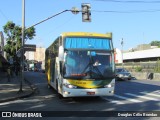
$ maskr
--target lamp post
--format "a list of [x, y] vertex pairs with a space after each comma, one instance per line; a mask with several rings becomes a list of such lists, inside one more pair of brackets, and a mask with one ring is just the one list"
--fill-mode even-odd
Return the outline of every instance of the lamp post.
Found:
[[124, 45], [123, 37], [121, 41], [121, 45], [122, 49], [121, 47], [122, 60], [122, 68], [124, 68], [123, 61], [123, 43]]

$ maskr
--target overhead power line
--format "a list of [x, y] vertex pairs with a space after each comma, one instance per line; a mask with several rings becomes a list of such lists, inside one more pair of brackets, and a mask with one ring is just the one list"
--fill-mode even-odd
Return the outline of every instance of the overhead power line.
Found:
[[5, 19], [8, 20], [8, 17], [3, 13], [1, 9], [0, 8], [0, 12]]
[[158, 9], [156, 10], [137, 10], [123, 11], [112, 11], [108, 10], [104, 11], [92, 10], [92, 12], [98, 12], [101, 13], [99, 12], [104, 13], [102, 12], [106, 13], [104, 12], [113, 13], [143, 13], [156, 12], [160, 12], [160, 8], [158, 11]]
[[160, 1], [158, 0], [149, 0], [151, 1], [143, 0], [125, 0], [127, 1], [121, 0], [93, 0], [96, 1], [100, 1], [107, 2], [111, 2], [124, 3], [160, 3]]

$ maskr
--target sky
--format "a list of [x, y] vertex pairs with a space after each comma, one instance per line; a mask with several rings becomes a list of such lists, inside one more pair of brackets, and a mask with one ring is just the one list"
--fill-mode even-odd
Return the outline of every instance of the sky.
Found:
[[[123, 39], [124, 42], [123, 49], [126, 50], [133, 48], [140, 44], [148, 44], [154, 40], [160, 40], [160, 0], [25, 0], [25, 24], [26, 28], [31, 26], [47, 18], [64, 10], [71, 10], [73, 6], [81, 10], [81, 3], [90, 3], [91, 7], [91, 22], [82, 22], [82, 14], [80, 13], [76, 15], [71, 13], [70, 11], [64, 13], [59, 15], [36, 26], [35, 25], [36, 32], [36, 36], [31, 40], [27, 40], [26, 44], [35, 44], [40, 47], [44, 47], [47, 48], [61, 33], [66, 32], [92, 32], [103, 33], [112, 32], [113, 36], [113, 44], [114, 48], [118, 48], [121, 49], [121, 40]], [[0, 0], [0, 31], [3, 31], [3, 26], [9, 21], [13, 21], [17, 25], [22, 26], [22, 0]]]

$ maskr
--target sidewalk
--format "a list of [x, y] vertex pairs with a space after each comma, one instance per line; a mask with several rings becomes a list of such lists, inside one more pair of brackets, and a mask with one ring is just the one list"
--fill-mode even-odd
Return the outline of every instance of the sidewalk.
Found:
[[9, 83], [6, 75], [6, 73], [0, 72], [0, 103], [5, 102], [6, 102], [18, 99], [27, 97], [31, 96], [34, 92], [34, 88], [33, 87], [29, 81], [25, 79], [26, 80], [22, 82], [22, 86], [23, 84], [22, 88], [23, 92], [18, 92], [20, 88], [20, 80], [21, 80], [19, 76], [17, 77], [18, 76], [11, 77], [10, 81]]

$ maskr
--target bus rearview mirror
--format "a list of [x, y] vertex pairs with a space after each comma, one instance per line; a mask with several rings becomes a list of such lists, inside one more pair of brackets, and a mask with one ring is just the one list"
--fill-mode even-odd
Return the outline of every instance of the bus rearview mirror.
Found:
[[64, 59], [64, 50], [63, 46], [60, 46], [59, 49], [59, 54], [58, 58], [59, 56], [59, 61], [63, 61]]

